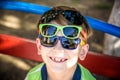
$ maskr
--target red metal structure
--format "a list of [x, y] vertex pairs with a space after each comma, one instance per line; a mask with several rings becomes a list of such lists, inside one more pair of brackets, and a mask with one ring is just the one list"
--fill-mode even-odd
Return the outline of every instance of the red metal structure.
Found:
[[[37, 55], [37, 51], [35, 41], [32, 41], [30, 40], [17, 37], [3, 34], [0, 34], [0, 52], [6, 54], [14, 56], [23, 58], [32, 60], [42, 62], [42, 58], [41, 57]], [[111, 56], [105, 55], [98, 53], [89, 52], [86, 59], [84, 61], [80, 61], [79, 59], [79, 62], [87, 68], [93, 73], [104, 76], [111, 78], [114, 78], [116, 80], [116, 79], [120, 79], [119, 77], [120, 75], [120, 58], [118, 57]]]

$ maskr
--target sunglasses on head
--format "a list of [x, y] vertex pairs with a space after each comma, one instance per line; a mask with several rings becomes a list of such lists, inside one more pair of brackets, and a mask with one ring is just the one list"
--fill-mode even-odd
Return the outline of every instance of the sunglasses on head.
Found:
[[84, 18], [79, 12], [71, 10], [57, 10], [53, 9], [48, 11], [41, 17], [41, 23], [47, 23], [54, 19], [60, 14], [64, 16], [67, 20], [73, 24], [77, 25], [81, 25], [84, 21]]
[[[81, 26], [69, 25], [65, 26], [61, 26], [50, 24], [41, 24], [39, 25], [40, 33], [39, 37], [41, 41], [41, 43], [42, 45], [48, 47], [52, 47], [56, 45], [58, 41], [59, 40], [60, 40], [62, 47], [66, 49], [76, 49], [79, 43], [82, 45], [83, 45], [86, 43], [79, 38], [80, 31], [81, 33], [82, 27]], [[57, 36], [57, 32], [60, 30], [61, 30], [63, 35], [64, 36]]]
[[51, 24], [41, 24], [39, 25], [40, 31], [42, 36], [47, 37], [51, 37], [56, 36], [59, 30], [61, 30], [64, 37], [68, 38], [69, 39], [73, 39], [78, 38], [80, 33], [82, 29], [82, 27], [80, 26], [70, 25], [62, 26]]
[[[64, 15], [62, 16], [66, 18], [64, 19], [66, 19], [72, 24], [76, 25], [80, 25], [85, 24], [86, 25], [85, 19], [84, 16], [81, 15], [78, 11], [74, 10], [62, 10], [56, 9], [52, 9], [44, 13], [44, 16], [43, 14], [40, 20], [40, 23], [48, 23], [56, 18], [57, 16], [62, 15]], [[81, 33], [83, 34], [81, 34], [87, 41], [87, 36], [85, 32], [82, 30]]]

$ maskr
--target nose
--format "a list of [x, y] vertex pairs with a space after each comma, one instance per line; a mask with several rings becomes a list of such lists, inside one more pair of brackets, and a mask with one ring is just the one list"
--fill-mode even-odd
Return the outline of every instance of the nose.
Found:
[[[60, 40], [59, 39], [56, 45], [55, 44], [54, 51], [57, 53], [64, 53], [64, 49], [61, 44]], [[59, 31], [57, 35], [58, 36], [63, 36], [61, 31]]]
[[55, 47], [55, 49], [62, 50], [63, 50], [63, 48], [59, 39]]
[[[61, 44], [60, 39], [59, 39], [56, 45], [56, 48], [61, 49], [63, 49]], [[57, 36], [63, 36], [61, 31], [58, 31]]]
[[53, 50], [57, 58], [58, 57], [64, 57], [65, 55], [65, 51], [60, 42], [59, 40], [58, 43], [56, 45]]

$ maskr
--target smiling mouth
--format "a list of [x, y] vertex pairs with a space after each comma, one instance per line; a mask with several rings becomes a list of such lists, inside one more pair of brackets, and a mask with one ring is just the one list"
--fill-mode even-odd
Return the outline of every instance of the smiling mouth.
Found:
[[62, 58], [54, 57], [50, 57], [51, 60], [57, 63], [61, 63], [66, 61], [68, 59]]

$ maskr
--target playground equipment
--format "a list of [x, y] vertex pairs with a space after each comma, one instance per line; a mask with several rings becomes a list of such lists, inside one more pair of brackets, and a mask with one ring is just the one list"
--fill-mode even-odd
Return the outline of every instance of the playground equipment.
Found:
[[[14, 56], [28, 59], [37, 61], [42, 62], [42, 58], [41, 58], [37, 55], [37, 51], [36, 46], [34, 41], [17, 37], [3, 34], [0, 34], [0, 53], [6, 54]], [[85, 61], [80, 61], [79, 59], [79, 62], [87, 68], [93, 73], [104, 76], [111, 78], [119, 78], [120, 74], [120, 58], [118, 57], [116, 57], [105, 55], [98, 53], [93, 52], [89, 52]], [[14, 10], [19, 11], [26, 12], [30, 13], [37, 14], [41, 15], [42, 14], [46, 11], [50, 9], [50, 7], [44, 6], [39, 5], [30, 3], [14, 1], [0, 1], [0, 9]], [[85, 17], [88, 21], [93, 29], [97, 30], [113, 35], [117, 37], [120, 37], [120, 27], [115, 26], [99, 20], [86, 16]]]

